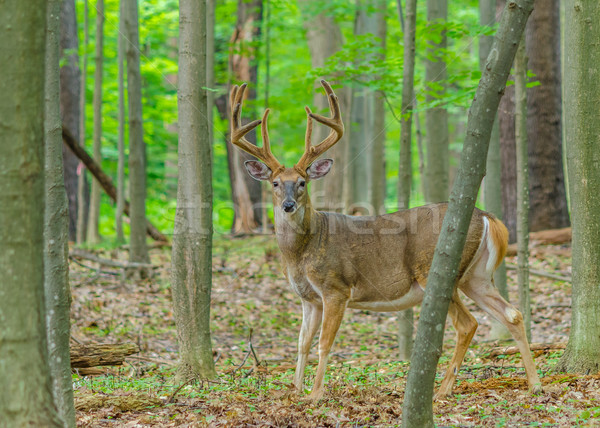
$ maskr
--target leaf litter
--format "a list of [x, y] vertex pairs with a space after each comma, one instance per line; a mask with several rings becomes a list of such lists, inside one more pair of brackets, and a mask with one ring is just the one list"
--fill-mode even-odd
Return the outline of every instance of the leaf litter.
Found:
[[[177, 362], [176, 329], [171, 305], [169, 249], [152, 249], [151, 258], [156, 267], [152, 278], [140, 281], [129, 281], [117, 272], [108, 272], [87, 261], [87, 268], [72, 262], [70, 277], [73, 296], [72, 313], [72, 339], [82, 343], [136, 342], [142, 352], [128, 358], [122, 367], [100, 368], [98, 376], [73, 376], [78, 427], [209, 426], [332, 426], [398, 426], [401, 422], [405, 382], [410, 363], [397, 361], [396, 327], [399, 314], [348, 310], [337, 337], [328, 368], [325, 398], [317, 402], [309, 401], [305, 392], [299, 395], [292, 385], [297, 339], [301, 321], [301, 304], [283, 278], [276, 242], [272, 236], [258, 236], [241, 239], [217, 239], [213, 256], [213, 282], [211, 324], [218, 379], [179, 385], [174, 375]], [[490, 317], [464, 298], [480, 325], [465, 358], [452, 397], [434, 401], [435, 422], [439, 426], [481, 427], [514, 426], [600, 426], [600, 375], [556, 374], [552, 370], [563, 351], [536, 352], [536, 364], [543, 378], [544, 393], [536, 396], [529, 395], [519, 354], [490, 358], [490, 349], [499, 345], [510, 346], [513, 342], [489, 341]], [[531, 275], [532, 303], [532, 336], [535, 343], [567, 343], [570, 326], [570, 284]], [[530, 263], [532, 268], [565, 275], [570, 275], [570, 248], [563, 246], [544, 246], [542, 251], [532, 250]], [[436, 376], [437, 387], [448, 365], [454, 344], [454, 332], [448, 321], [445, 335], [444, 350]], [[516, 272], [508, 271], [510, 302], [517, 302]], [[308, 389], [317, 363], [315, 340], [307, 370]], [[127, 255], [122, 249], [98, 252], [101, 257], [126, 260]], [[250, 344], [257, 357], [250, 355]]]

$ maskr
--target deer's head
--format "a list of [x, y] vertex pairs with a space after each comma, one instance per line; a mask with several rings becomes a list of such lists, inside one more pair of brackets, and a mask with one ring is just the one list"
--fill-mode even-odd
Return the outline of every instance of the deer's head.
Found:
[[[253, 178], [263, 181], [268, 181], [272, 184], [273, 201], [276, 209], [280, 208], [284, 213], [293, 214], [307, 203], [308, 199], [307, 186], [309, 181], [321, 178], [329, 172], [333, 163], [332, 159], [317, 159], [342, 138], [344, 130], [338, 100], [331, 87], [326, 81], [322, 79], [321, 83], [327, 93], [332, 117], [328, 118], [311, 112], [310, 108], [306, 107], [307, 117], [307, 127], [305, 139], [305, 151], [299, 161], [291, 168], [287, 168], [278, 161], [271, 152], [267, 123], [269, 109], [265, 110], [262, 120], [257, 120], [242, 126], [241, 121], [241, 107], [247, 85], [233, 87], [230, 96], [231, 116], [231, 143], [259, 159], [260, 161], [250, 160], [245, 162], [246, 169]], [[311, 142], [312, 130], [312, 119], [331, 128], [330, 134], [318, 145], [313, 146]], [[260, 124], [263, 144], [260, 148], [250, 143], [244, 136]]]

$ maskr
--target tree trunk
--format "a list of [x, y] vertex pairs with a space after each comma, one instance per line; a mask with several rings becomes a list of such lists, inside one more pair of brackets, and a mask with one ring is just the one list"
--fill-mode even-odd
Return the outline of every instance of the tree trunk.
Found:
[[533, 0], [515, 0], [504, 10], [492, 49], [498, 54], [490, 57], [469, 111], [466, 136], [459, 169], [454, 185], [429, 274], [413, 355], [418, 357], [413, 358], [408, 376], [403, 411], [403, 427], [433, 427], [432, 401], [433, 387], [437, 363], [441, 354], [445, 321], [449, 303], [453, 293], [460, 260], [478, 191], [485, 172], [485, 161], [488, 150], [489, 140], [498, 106], [502, 93], [499, 89], [504, 87], [527, 19], [533, 7]]
[[215, 84], [215, 68], [214, 64], [215, 50], [215, 16], [216, 0], [206, 0], [206, 67], [207, 71], [206, 80], [206, 86], [212, 90], [207, 91], [207, 118], [209, 137], [209, 143], [212, 148], [214, 142], [214, 130], [213, 111], [215, 104], [215, 93], [213, 91]]
[[[129, 124], [129, 175], [131, 208], [130, 209], [130, 262], [149, 262], [148, 250], [146, 243], [146, 219], [145, 212], [146, 190], [146, 164], [145, 143], [143, 138], [142, 103], [139, 44], [138, 29], [138, 9], [137, 0], [125, 0], [125, 28], [128, 41], [126, 45]], [[140, 271], [143, 276], [146, 272]]]
[[[374, 215], [375, 213], [369, 197], [370, 189], [374, 186], [372, 169], [373, 165], [374, 134], [374, 91], [368, 86], [372, 76], [364, 75], [359, 78], [361, 82], [353, 88], [349, 123], [347, 127], [349, 134], [348, 156], [344, 168], [348, 174], [345, 185], [348, 189], [345, 205], [350, 214], [359, 213], [363, 215]], [[375, 34], [377, 30], [377, 16], [370, 11], [366, 2], [358, 0], [356, 6], [356, 16], [354, 32], [355, 36], [370, 34]]]
[[[399, 209], [409, 209], [412, 181], [412, 116], [414, 96], [415, 39], [416, 33], [416, 0], [406, 0], [406, 18], [403, 25], [404, 57], [402, 92], [400, 151], [398, 186], [398, 201]], [[406, 361], [410, 359], [413, 345], [414, 315], [413, 308], [399, 312], [399, 358]], [[400, 0], [398, 4], [401, 12]]]
[[565, 135], [567, 155], [568, 178], [573, 230], [572, 250], [573, 268], [572, 324], [568, 344], [557, 370], [582, 373], [597, 373], [600, 367], [600, 284], [600, 218], [600, 153], [598, 149], [600, 142], [600, 82], [598, 78], [600, 55], [597, 46], [600, 35], [600, 3], [592, 1], [567, 4], [565, 18], [571, 27], [565, 33]]
[[[247, 94], [247, 100], [256, 100], [256, 91], [258, 80], [258, 67], [256, 43], [260, 38], [262, 15], [262, 0], [253, 0], [249, 2], [238, 0], [238, 10], [236, 27], [230, 43], [232, 47], [230, 59], [230, 66], [232, 74], [235, 80], [249, 83]], [[233, 233], [254, 233], [260, 225], [261, 213], [261, 184], [247, 174], [244, 165], [245, 160], [255, 159], [251, 155], [233, 148], [229, 141], [227, 145], [235, 213], [234, 225], [232, 229]], [[243, 112], [242, 123], [245, 124], [257, 118], [253, 103], [245, 103], [246, 107]], [[257, 138], [254, 130], [245, 136], [251, 143], [256, 144]]]
[[[483, 194], [484, 198], [485, 209], [495, 215], [502, 220], [502, 197], [500, 143], [499, 136], [498, 121], [496, 117], [492, 130], [486, 164], [487, 173], [484, 182], [484, 190]], [[496, 0], [482, 0], [479, 2], [480, 18], [480, 25], [490, 27], [494, 25], [496, 21], [495, 13], [496, 9]], [[507, 300], [508, 296], [506, 266], [503, 261], [494, 274], [494, 283], [502, 296]], [[479, 41], [479, 63], [481, 72], [483, 73], [486, 61], [491, 49], [493, 38], [492, 36], [480, 36]], [[498, 321], [493, 318], [489, 337], [493, 339], [503, 339], [510, 338], [510, 332]]]
[[526, 82], [527, 78], [527, 64], [525, 35], [523, 35], [518, 47], [514, 65], [515, 79], [515, 129], [516, 151], [517, 187], [517, 234], [518, 256], [518, 274], [519, 304], [528, 341], [531, 341], [531, 311], [529, 285], [529, 252], [528, 248], [529, 240], [529, 182], [528, 159], [527, 104]]
[[[89, 41], [89, 15], [88, 0], [84, 0], [84, 46], [83, 51], [80, 93], [80, 106], [79, 139], [85, 147], [86, 131], [85, 115], [86, 97], [87, 65], [87, 49]], [[85, 168], [80, 161], [77, 170], [77, 212], [81, 213], [85, 212], [85, 201], [86, 181]], [[86, 226], [87, 217], [83, 215], [78, 215], [76, 221], [76, 244], [83, 244], [86, 240], [87, 231]]]
[[123, 227], [123, 217], [125, 205], [125, 107], [125, 89], [124, 85], [125, 47], [125, 40], [124, 35], [125, 31], [124, 22], [124, 0], [119, 0], [119, 23], [118, 46], [118, 122], [118, 155], [117, 178], [117, 190], [116, 199], [115, 222], [116, 234], [117, 242], [121, 243], [125, 242]]
[[45, 157], [45, 198], [44, 221], [44, 289], [48, 352], [53, 398], [60, 417], [67, 427], [75, 427], [75, 413], [73, 400], [72, 377], [69, 361], [71, 293], [69, 287], [68, 270], [68, 203], [64, 183], [62, 149], [62, 126], [60, 114], [60, 81], [59, 58], [60, 20], [60, 0], [50, 0], [48, 4], [46, 37], [44, 131]]
[[[426, 198], [427, 202], [439, 202], [448, 200], [449, 180], [449, 152], [448, 113], [444, 106], [426, 109], [425, 116], [427, 157], [426, 170], [428, 188]], [[428, 41], [428, 58], [425, 62], [425, 79], [428, 90], [426, 101], [431, 102], [444, 96], [447, 74], [444, 51], [447, 47], [447, 40], [445, 30], [442, 30], [439, 44], [432, 41]], [[429, 25], [436, 25], [445, 24], [447, 20], [447, 0], [427, 0], [427, 18]], [[439, 91], [433, 88], [442, 86]]]
[[[315, 15], [310, 12], [314, 9], [315, 0], [297, 0], [301, 11], [313, 68], [323, 67], [327, 59], [340, 50], [344, 42], [341, 30], [334, 17], [324, 12]], [[316, 180], [311, 185], [311, 200], [316, 209], [329, 211], [342, 212], [345, 208], [344, 170], [349, 143], [349, 134], [347, 131], [338, 144], [334, 145], [327, 153], [327, 157], [334, 159], [334, 166], [328, 176], [328, 180]], [[313, 111], [323, 114], [329, 111], [329, 105], [319, 83], [320, 78], [314, 82], [313, 101]], [[349, 87], [336, 89], [341, 111], [350, 114], [351, 92]], [[326, 138], [329, 132], [329, 128], [322, 126], [316, 126], [313, 131], [313, 142], [319, 142]], [[335, 82], [335, 76], [331, 76], [330, 82]]]
[[[93, 105], [94, 112], [93, 129], [93, 156], [95, 161], [101, 165], [102, 161], [101, 147], [102, 141], [102, 95], [103, 65], [103, 38], [104, 16], [104, 0], [98, 0], [96, 4], [96, 22], [95, 55], [94, 90]], [[99, 232], [100, 200], [101, 196], [101, 189], [99, 184], [96, 180], [92, 180], [89, 211], [88, 218], [87, 240], [92, 244], [98, 244], [101, 239]]]
[[[385, 104], [384, 93], [381, 91], [376, 91], [373, 95], [373, 127], [372, 131], [373, 135], [372, 164], [370, 168], [372, 177], [369, 191], [370, 199], [370, 204], [373, 210], [374, 214], [385, 214], [386, 180], [385, 155], [385, 140], [386, 136], [385, 115]], [[376, 4], [375, 21], [376, 30], [375, 35], [382, 50], [382, 54], [376, 57], [377, 61], [385, 62], [386, 36], [387, 36], [386, 11], [386, 1], [379, 0]]]
[[210, 327], [210, 303], [212, 275], [212, 192], [211, 149], [206, 115], [207, 105], [206, 84], [206, 2], [191, 0], [180, 0], [179, 74], [178, 102], [179, 126], [178, 167], [179, 173], [177, 203], [172, 252], [172, 292], [178, 336], [180, 359], [180, 375], [182, 379], [197, 378], [212, 378], [216, 376], [212, 354]]
[[2, 325], [0, 336], [0, 389], [2, 396], [0, 403], [0, 420], [5, 427], [63, 427], [53, 403], [51, 377], [49, 368], [44, 301], [44, 244], [43, 240], [44, 206], [44, 91], [46, 8], [46, 1], [17, 2], [3, 8], [0, 18], [0, 63], [3, 69], [0, 85], [3, 101], [0, 105], [0, 188], [0, 240], [4, 249], [0, 254], [0, 276], [2, 280], [0, 291], [0, 318]]
[[[64, 0], [61, 5], [61, 23], [60, 56], [64, 62], [60, 70], [60, 99], [63, 124], [71, 130], [78, 141], [82, 138], [79, 133], [80, 125], [80, 72], [78, 64], [78, 41], [76, 15], [75, 0]], [[69, 203], [69, 239], [75, 242], [77, 221], [79, 213], [78, 208], [78, 171], [79, 161], [67, 148], [63, 146], [65, 186]], [[84, 192], [87, 198], [88, 192], [87, 183], [84, 183]], [[86, 217], [88, 213], [82, 213]]]
[[[561, 141], [561, 87], [559, 38], [560, 40], [558, 0], [541, 0], [531, 18], [531, 22], [526, 33], [527, 49], [530, 67], [540, 85], [528, 89], [528, 126], [530, 138], [528, 151], [530, 184], [530, 227], [532, 231], [567, 227], [569, 222], [566, 204]], [[516, 242], [516, 175], [513, 119], [514, 105], [514, 87], [508, 87], [500, 109], [500, 126], [502, 151], [503, 219], [510, 232], [510, 242]], [[502, 7], [504, 0], [498, 0], [498, 8]]]
[[563, 168], [561, 112], [560, 22], [560, 13], [559, 0], [537, 0], [535, 9], [531, 16], [526, 32], [528, 64], [540, 85], [527, 89], [527, 127], [529, 131], [530, 206], [530, 227], [532, 231], [562, 228], [570, 225], [565, 188]]

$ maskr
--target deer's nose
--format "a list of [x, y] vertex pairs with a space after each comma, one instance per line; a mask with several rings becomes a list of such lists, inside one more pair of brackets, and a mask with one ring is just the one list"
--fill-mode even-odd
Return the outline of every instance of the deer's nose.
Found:
[[284, 201], [282, 206], [284, 211], [287, 212], [292, 212], [294, 209], [296, 205], [295, 201], [291, 201], [287, 200], [289, 201]]

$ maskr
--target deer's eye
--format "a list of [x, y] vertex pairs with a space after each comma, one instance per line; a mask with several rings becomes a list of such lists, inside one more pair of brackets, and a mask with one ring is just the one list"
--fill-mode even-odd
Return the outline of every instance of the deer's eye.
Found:
[[279, 185], [279, 183], [275, 181], [271, 184], [273, 184], [273, 187], [278, 187]]
[[305, 181], [301, 181], [299, 184], [300, 187], [305, 187], [306, 182]]

